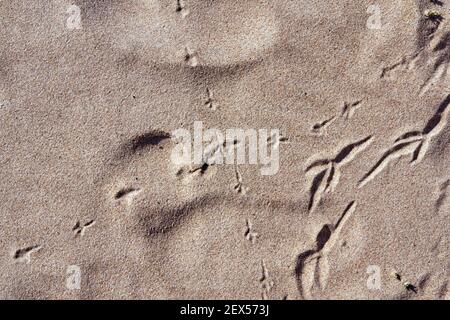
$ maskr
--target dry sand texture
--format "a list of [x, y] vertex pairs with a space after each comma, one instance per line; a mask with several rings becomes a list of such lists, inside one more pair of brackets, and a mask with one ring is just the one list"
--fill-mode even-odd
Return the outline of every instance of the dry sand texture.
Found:
[[[153, 298], [318, 299], [448, 299], [450, 186], [450, 80], [450, 0], [362, 0], [358, 1], [254, 0], [57, 0], [47, 1], [1, 0], [0, 5], [0, 298], [65, 299]], [[217, 164], [177, 165], [170, 157], [180, 142], [173, 138], [174, 129], [193, 130], [194, 122], [201, 121], [205, 129], [279, 129], [280, 135], [266, 139], [279, 151], [279, 170], [274, 175], [261, 175], [262, 164]]]

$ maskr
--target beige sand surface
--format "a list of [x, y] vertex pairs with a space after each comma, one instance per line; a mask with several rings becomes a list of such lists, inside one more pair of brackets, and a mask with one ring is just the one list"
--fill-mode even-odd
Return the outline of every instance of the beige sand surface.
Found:
[[[0, 299], [181, 299], [448, 299], [450, 232], [450, 78], [450, 1], [410, 0], [325, 0], [96, 0], [1, 0], [0, 9]], [[177, 144], [172, 133], [180, 127], [191, 131], [195, 121], [202, 121], [205, 128], [279, 129], [283, 138], [276, 142], [279, 152], [279, 170], [275, 175], [262, 176], [260, 164], [177, 166], [170, 157]]]

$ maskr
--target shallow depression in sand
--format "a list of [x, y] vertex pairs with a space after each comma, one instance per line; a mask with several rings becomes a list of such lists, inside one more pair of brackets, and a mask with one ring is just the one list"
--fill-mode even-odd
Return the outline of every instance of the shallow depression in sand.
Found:
[[[220, 66], [240, 64], [257, 60], [264, 56], [264, 52], [275, 45], [278, 37], [279, 25], [274, 9], [267, 1], [201, 1], [197, 0], [185, 2], [181, 10], [177, 5], [177, 1], [156, 1], [141, 0], [130, 2], [115, 1], [108, 4], [104, 4], [95, 10], [91, 7], [93, 13], [89, 18], [97, 24], [93, 28], [108, 26], [101, 29], [102, 37], [111, 41], [111, 46], [116, 50], [132, 53], [150, 61], [163, 64], [185, 64], [191, 66]], [[195, 57], [195, 62], [190, 61], [190, 56]], [[85, 4], [89, 10], [89, 4]]]

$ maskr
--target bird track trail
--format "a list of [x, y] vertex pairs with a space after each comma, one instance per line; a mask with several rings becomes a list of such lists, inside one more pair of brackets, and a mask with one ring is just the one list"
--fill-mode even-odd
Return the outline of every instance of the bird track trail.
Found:
[[[334, 225], [327, 224], [323, 225], [316, 237], [316, 248], [305, 251], [298, 255], [295, 272], [297, 282], [297, 286], [300, 296], [305, 299], [311, 298], [313, 289], [323, 290], [326, 287], [329, 275], [329, 263], [328, 258], [329, 254], [336, 244], [341, 235], [342, 231], [350, 217], [354, 214], [357, 205], [356, 201], [352, 201], [345, 209], [341, 216]], [[309, 286], [307, 283], [308, 277], [310, 281]]]
[[345, 118], [346, 120], [350, 120], [353, 117], [357, 110], [359, 110], [362, 106], [362, 100], [360, 100], [353, 103], [349, 103], [345, 102], [344, 105], [343, 111], [341, 116]]
[[258, 233], [257, 233], [253, 231], [253, 226], [249, 219], [246, 219], [246, 229], [244, 233], [245, 239], [249, 241], [253, 244], [255, 244], [258, 237], [259, 237]]
[[450, 179], [448, 179], [440, 185], [439, 190], [439, 196], [435, 204], [435, 212], [438, 213], [443, 205], [444, 205], [445, 201], [448, 197], [448, 195], [450, 188]]
[[259, 280], [261, 287], [261, 291], [262, 299], [265, 300], [269, 300], [269, 296], [272, 289], [274, 285], [274, 282], [271, 277], [267, 268], [266, 264], [264, 260], [261, 260], [261, 264], [262, 272], [261, 277]]
[[72, 230], [73, 231], [75, 236], [78, 236], [83, 237], [85, 234], [86, 230], [92, 227], [97, 222], [94, 220], [90, 220], [82, 225], [80, 221], [79, 222], [78, 220]]
[[321, 136], [322, 135], [326, 132], [326, 129], [334, 123], [337, 118], [338, 117], [334, 116], [330, 118], [318, 123], [314, 124], [311, 129], [311, 132], [315, 135]]
[[[420, 36], [418, 39], [417, 48], [415, 52], [404, 57], [399, 61], [382, 69], [380, 79], [395, 79], [397, 71], [417, 71], [418, 66], [425, 66], [427, 75], [420, 86], [419, 96], [423, 96], [429, 91], [440, 81], [446, 78], [448, 73], [450, 58], [450, 32], [447, 24], [442, 16], [433, 18], [423, 18], [420, 22], [418, 32]], [[421, 12], [425, 12], [428, 6], [424, 3], [418, 7]], [[442, 6], [442, 3], [433, 2], [435, 5]]]
[[41, 250], [42, 246], [40, 245], [34, 245], [32, 246], [31, 246], [23, 248], [16, 250], [13, 256], [14, 260], [15, 260], [19, 262], [26, 262], [27, 264], [31, 262], [31, 255], [36, 252], [40, 250]]
[[411, 165], [413, 166], [421, 162], [427, 153], [432, 139], [440, 134], [447, 124], [448, 118], [450, 111], [450, 93], [440, 105], [436, 113], [427, 123], [422, 131], [414, 131], [406, 133], [394, 141], [394, 145], [384, 153], [379, 160], [359, 182], [359, 187], [363, 187], [386, 169], [386, 168], [392, 161], [408, 155], [412, 155]]
[[335, 190], [339, 182], [341, 174], [341, 168], [355, 159], [357, 155], [363, 151], [373, 142], [373, 137], [369, 136], [359, 141], [351, 144], [343, 148], [334, 159], [323, 159], [315, 161], [304, 170], [307, 174], [311, 173], [315, 174], [310, 187], [310, 199], [308, 209], [310, 213], [315, 210], [326, 193], [330, 193]]

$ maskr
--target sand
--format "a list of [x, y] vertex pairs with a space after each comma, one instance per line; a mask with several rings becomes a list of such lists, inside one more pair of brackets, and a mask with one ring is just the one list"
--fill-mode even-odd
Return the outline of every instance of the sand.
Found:
[[[406, 0], [349, 1], [235, 0], [35, 1], [5, 0], [0, 2], [0, 191], [0, 299], [448, 299], [450, 244], [449, 236], [450, 192], [450, 70], [450, 1]], [[173, 135], [179, 128], [193, 133], [194, 123], [201, 121], [203, 128], [225, 133], [229, 128], [279, 130], [279, 135], [266, 137], [272, 151], [279, 153], [278, 169], [270, 175], [262, 175], [264, 163], [178, 164], [171, 155], [180, 142]]]

